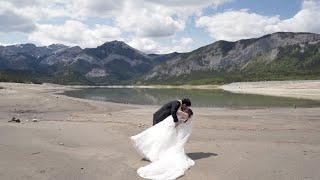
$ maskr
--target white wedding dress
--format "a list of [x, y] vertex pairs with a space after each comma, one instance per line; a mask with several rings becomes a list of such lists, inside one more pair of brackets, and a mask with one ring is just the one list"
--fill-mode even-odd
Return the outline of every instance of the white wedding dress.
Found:
[[[184, 150], [184, 146], [186, 142], [187, 142], [192, 130], [192, 120], [190, 119], [185, 123], [183, 122], [176, 127], [171, 115], [166, 118], [166, 119], [138, 134], [134, 136], [130, 137], [137, 151], [145, 158], [151, 161], [151, 163], [143, 167], [140, 167], [137, 171], [138, 175], [142, 177], [147, 179], [166, 180], [170, 180], [175, 179], [183, 175], [185, 171], [196, 163], [186, 155]], [[177, 115], [179, 121], [183, 120], [181, 116], [180, 117], [178, 112]]]

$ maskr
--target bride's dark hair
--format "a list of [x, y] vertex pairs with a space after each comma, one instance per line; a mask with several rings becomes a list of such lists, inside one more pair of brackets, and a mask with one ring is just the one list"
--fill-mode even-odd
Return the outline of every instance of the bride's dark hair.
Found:
[[187, 112], [189, 117], [189, 118], [193, 115], [193, 111], [189, 108]]

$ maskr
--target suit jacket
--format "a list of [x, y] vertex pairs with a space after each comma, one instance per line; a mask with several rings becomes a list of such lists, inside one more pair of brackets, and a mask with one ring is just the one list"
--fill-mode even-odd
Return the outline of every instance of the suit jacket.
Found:
[[176, 100], [169, 102], [161, 107], [159, 110], [154, 113], [154, 118], [157, 122], [157, 123], [163, 120], [169, 116], [172, 115], [174, 122], [178, 122], [178, 119], [176, 114], [178, 110], [181, 105], [180, 101]]

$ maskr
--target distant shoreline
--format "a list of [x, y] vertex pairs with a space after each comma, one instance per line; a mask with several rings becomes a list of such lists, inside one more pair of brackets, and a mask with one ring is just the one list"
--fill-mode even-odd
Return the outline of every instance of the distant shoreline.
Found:
[[294, 81], [271, 81], [249, 82], [240, 82], [223, 85], [218, 88], [234, 93], [253, 94], [273, 96], [284, 97], [290, 97], [294, 98], [303, 99], [315, 100], [320, 101], [320, 80], [298, 80]]
[[60, 87], [64, 87], [65, 91], [72, 90], [87, 88], [125, 88], [158, 89], [196, 89], [211, 90], [215, 90], [219, 89], [234, 93], [250, 94], [263, 95], [284, 97], [288, 97], [302, 99], [316, 100], [320, 101], [320, 80], [293, 80], [287, 81], [267, 81], [245, 82], [236, 82], [228, 84], [220, 85], [117, 85], [99, 86], [77, 85], [63, 85], [47, 83], [43, 83], [43, 85], [47, 85]]
[[289, 81], [268, 81], [246, 82], [236, 82], [228, 84], [222, 85], [140, 85], [120, 85], [98, 86], [86, 86], [76, 85], [74, 86], [66, 85], [72, 89], [91, 88], [127, 88], [158, 89], [196, 89], [211, 90], [215, 90], [219, 89], [234, 93], [262, 95], [284, 97], [296, 98], [301, 99], [316, 100], [320, 101], [320, 80], [293, 80]]
[[78, 89], [79, 88], [133, 88], [150, 89], [219, 89], [220, 85], [113, 85], [99, 86], [95, 86], [77, 85], [65, 85], [69, 87]]

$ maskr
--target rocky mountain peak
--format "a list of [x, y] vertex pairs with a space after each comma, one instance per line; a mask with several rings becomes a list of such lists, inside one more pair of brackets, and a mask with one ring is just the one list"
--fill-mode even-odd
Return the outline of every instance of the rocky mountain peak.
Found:
[[48, 49], [56, 50], [66, 48], [68, 48], [68, 46], [61, 44], [52, 44], [46, 47], [50, 48]]
[[98, 48], [116, 48], [129, 49], [133, 49], [133, 48], [124, 42], [122, 41], [115, 40], [113, 41], [107, 42], [103, 44], [102, 45], [97, 47]]

